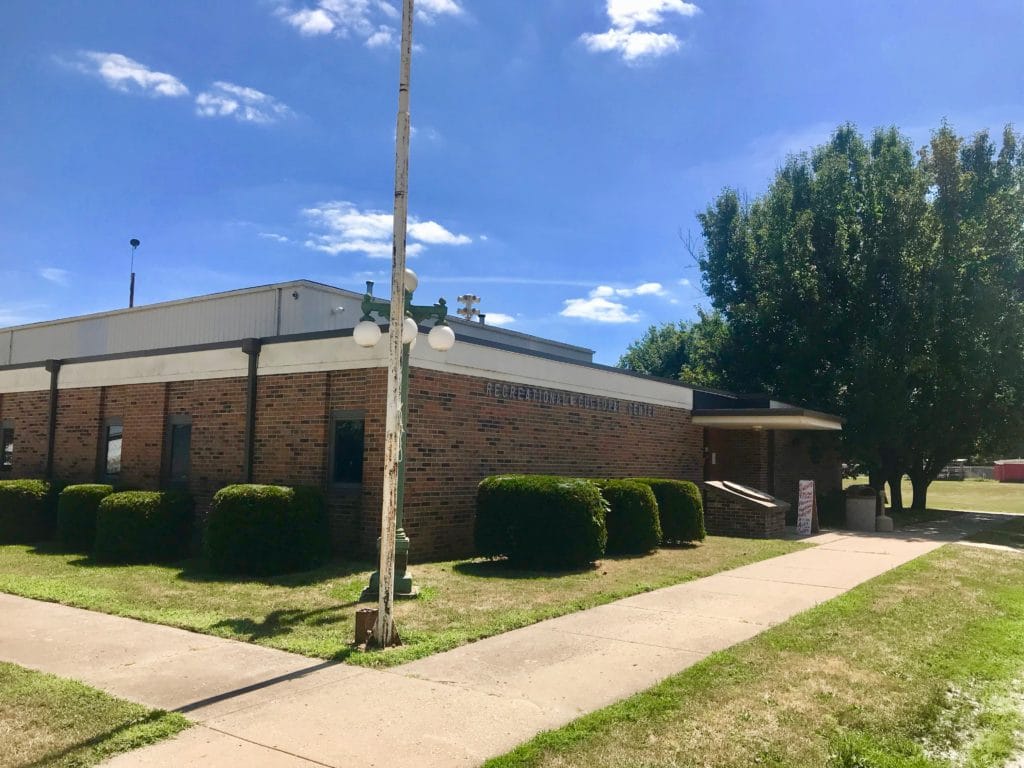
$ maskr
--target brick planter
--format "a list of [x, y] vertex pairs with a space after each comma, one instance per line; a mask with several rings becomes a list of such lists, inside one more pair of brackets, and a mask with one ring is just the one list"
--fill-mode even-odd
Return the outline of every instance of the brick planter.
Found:
[[754, 489], [723, 481], [709, 481], [704, 484], [706, 489], [705, 523], [708, 534], [761, 538], [779, 537], [784, 533], [786, 513], [791, 508], [789, 504]]

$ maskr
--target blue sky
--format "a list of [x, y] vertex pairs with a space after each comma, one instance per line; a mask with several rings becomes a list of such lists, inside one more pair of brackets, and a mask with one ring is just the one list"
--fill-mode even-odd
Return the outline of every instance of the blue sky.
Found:
[[[944, 116], [961, 132], [1024, 123], [1024, 4], [1019, 0], [964, 2], [650, 0], [418, 0], [412, 87], [411, 265], [421, 276], [420, 301], [477, 292], [488, 317], [511, 328], [595, 348], [598, 361], [611, 363], [651, 323], [690, 318], [704, 298], [679, 233], [699, 234], [695, 216], [726, 185], [757, 194], [786, 154], [822, 142], [839, 122], [852, 120], [865, 130], [895, 123], [920, 144]], [[366, 278], [386, 283], [389, 267], [397, 72], [397, 0], [254, 0], [250, 2], [37, 2], [7, 0], [0, 37], [0, 326], [115, 308], [127, 304], [129, 238], [137, 237], [138, 304], [302, 277], [361, 291]]]

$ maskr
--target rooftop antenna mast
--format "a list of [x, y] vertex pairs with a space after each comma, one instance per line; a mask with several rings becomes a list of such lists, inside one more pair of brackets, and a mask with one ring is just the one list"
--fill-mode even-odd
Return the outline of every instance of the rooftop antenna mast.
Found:
[[136, 249], [140, 244], [140, 240], [136, 238], [132, 238], [130, 241], [131, 250], [130, 275], [130, 287], [129, 308], [134, 307], [135, 283], [136, 276], [134, 270], [134, 258]]

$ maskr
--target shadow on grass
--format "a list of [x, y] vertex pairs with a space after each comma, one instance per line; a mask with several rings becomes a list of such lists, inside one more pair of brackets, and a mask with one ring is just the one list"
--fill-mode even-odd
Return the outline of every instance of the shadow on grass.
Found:
[[180, 570], [176, 578], [186, 581], [200, 583], [254, 583], [279, 587], [306, 587], [325, 581], [350, 578], [374, 570], [373, 565], [367, 562], [352, 560], [336, 560], [314, 569], [274, 575], [256, 575], [221, 573], [212, 569], [206, 559], [201, 557], [154, 563], [115, 563], [97, 560], [91, 554], [61, 549], [57, 544], [37, 544], [32, 550], [33, 554], [77, 556], [67, 561], [68, 565], [81, 568], [129, 568], [151, 565]]
[[[360, 603], [357, 599], [346, 602], [311, 610], [293, 609], [279, 609], [271, 612], [261, 619], [247, 617], [222, 619], [209, 627], [214, 634], [218, 634], [218, 630], [229, 632], [233, 638], [247, 642], [258, 643], [262, 640], [277, 638], [291, 634], [299, 626], [334, 629], [339, 637], [347, 638], [353, 636], [353, 628], [349, 611]], [[334, 661], [343, 661], [355, 651], [354, 644], [340, 648], [328, 657]]]
[[306, 587], [325, 581], [336, 579], [343, 579], [372, 571], [374, 567], [369, 563], [361, 561], [342, 560], [334, 561], [315, 569], [276, 575], [253, 575], [220, 573], [212, 570], [205, 559], [194, 559], [177, 564], [182, 569], [177, 578], [187, 581], [198, 582], [242, 583], [260, 583], [268, 586], [289, 587]]
[[290, 633], [295, 626], [300, 625], [319, 627], [328, 627], [346, 623], [346, 619], [340, 612], [358, 605], [358, 599], [310, 610], [294, 609], [280, 609], [272, 611], [259, 621], [249, 618], [224, 619], [211, 626], [215, 629], [227, 629], [251, 642], [257, 640]]
[[166, 716], [165, 712], [156, 709], [140, 719], [134, 719], [91, 738], [45, 754], [31, 763], [24, 764], [21, 768], [42, 768], [46, 766], [53, 766], [63, 759], [72, 756], [75, 752], [98, 746], [109, 740], [113, 739], [125, 732], [135, 728], [157, 722]]
[[66, 547], [56, 541], [43, 541], [29, 545], [31, 554], [48, 555], [78, 555], [82, 557], [88, 557], [90, 553], [86, 550], [76, 548]]
[[980, 532], [968, 537], [967, 541], [979, 543], [996, 545], [1024, 552], [1024, 520], [1015, 520], [998, 527]]
[[590, 565], [578, 568], [553, 570], [529, 569], [515, 566], [503, 558], [493, 560], [472, 560], [455, 563], [452, 567], [453, 571], [462, 575], [481, 578], [522, 579], [551, 579], [564, 576], [592, 572], [596, 570], [597, 565]]

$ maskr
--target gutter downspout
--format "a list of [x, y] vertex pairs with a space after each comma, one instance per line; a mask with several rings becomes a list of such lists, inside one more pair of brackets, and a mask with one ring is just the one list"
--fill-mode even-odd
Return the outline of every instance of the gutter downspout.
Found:
[[62, 361], [52, 359], [45, 361], [45, 370], [50, 373], [49, 405], [46, 463], [45, 476], [47, 480], [52, 480], [53, 476], [58, 400], [58, 382]]
[[245, 451], [244, 465], [245, 483], [252, 483], [254, 474], [256, 410], [257, 394], [257, 378], [261, 340], [256, 338], [247, 338], [242, 341], [241, 349], [248, 357], [248, 367], [246, 409], [246, 423], [244, 443]]

